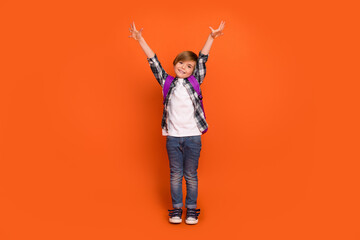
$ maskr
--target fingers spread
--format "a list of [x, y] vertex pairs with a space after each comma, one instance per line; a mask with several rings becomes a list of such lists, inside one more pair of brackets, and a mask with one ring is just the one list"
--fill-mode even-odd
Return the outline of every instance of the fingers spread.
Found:
[[225, 21], [221, 21], [221, 23], [219, 27], [219, 29], [223, 30], [225, 25]]

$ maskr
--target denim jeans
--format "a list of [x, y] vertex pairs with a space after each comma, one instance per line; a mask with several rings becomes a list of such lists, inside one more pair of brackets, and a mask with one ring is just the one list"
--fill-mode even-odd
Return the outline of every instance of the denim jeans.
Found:
[[184, 175], [186, 182], [186, 192], [185, 208], [197, 208], [198, 186], [198, 179], [197, 175], [198, 163], [200, 155], [201, 147], [201, 136], [200, 136], [179, 137], [167, 136], [166, 142], [166, 146], [169, 160], [170, 170], [170, 186], [171, 190], [172, 204], [174, 208], [181, 208], [183, 205], [182, 181]]

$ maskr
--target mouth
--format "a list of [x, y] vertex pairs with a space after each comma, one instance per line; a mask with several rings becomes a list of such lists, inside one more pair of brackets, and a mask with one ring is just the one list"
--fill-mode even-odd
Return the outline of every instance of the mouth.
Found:
[[177, 70], [182, 74], [186, 74], [184, 73], [186, 72], [180, 69]]

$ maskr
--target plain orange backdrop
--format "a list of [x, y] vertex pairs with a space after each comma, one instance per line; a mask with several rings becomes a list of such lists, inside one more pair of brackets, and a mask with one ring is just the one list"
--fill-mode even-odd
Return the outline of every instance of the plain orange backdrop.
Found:
[[[351, 69], [358, 67], [358, 30], [357, 5], [351, 2], [273, 1], [160, 1], [36, 1], [2, 1], [0, 5], [0, 71], [1, 86], [0, 91], [0, 236], [1, 240], [20, 239], [299, 239], [359, 239], [359, 201], [358, 152], [358, 117], [357, 90], [347, 80], [359, 79]], [[200, 220], [197, 226], [172, 225], [167, 222], [167, 209], [171, 208], [168, 161], [165, 146], [165, 139], [161, 134], [162, 98], [161, 89], [151, 72], [145, 55], [136, 41], [128, 37], [130, 25], [134, 20], [138, 28], [144, 28], [143, 35], [169, 73], [173, 73], [172, 61], [176, 54], [185, 50], [200, 51], [210, 31], [209, 26], [217, 28], [221, 20], [226, 21], [225, 34], [214, 41], [207, 65], [207, 75], [202, 86], [209, 130], [202, 138], [203, 144], [199, 165], [199, 193], [198, 206], [201, 210]]]

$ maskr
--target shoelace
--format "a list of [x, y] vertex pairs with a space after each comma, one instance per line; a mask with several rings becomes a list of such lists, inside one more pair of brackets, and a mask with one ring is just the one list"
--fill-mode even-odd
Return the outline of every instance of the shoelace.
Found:
[[181, 209], [176, 209], [168, 210], [169, 212], [169, 216], [172, 217], [179, 216], [181, 218], [182, 213], [182, 209], [180, 208]]
[[190, 217], [194, 217], [196, 220], [197, 218], [200, 213], [200, 209], [187, 209], [187, 218]]

